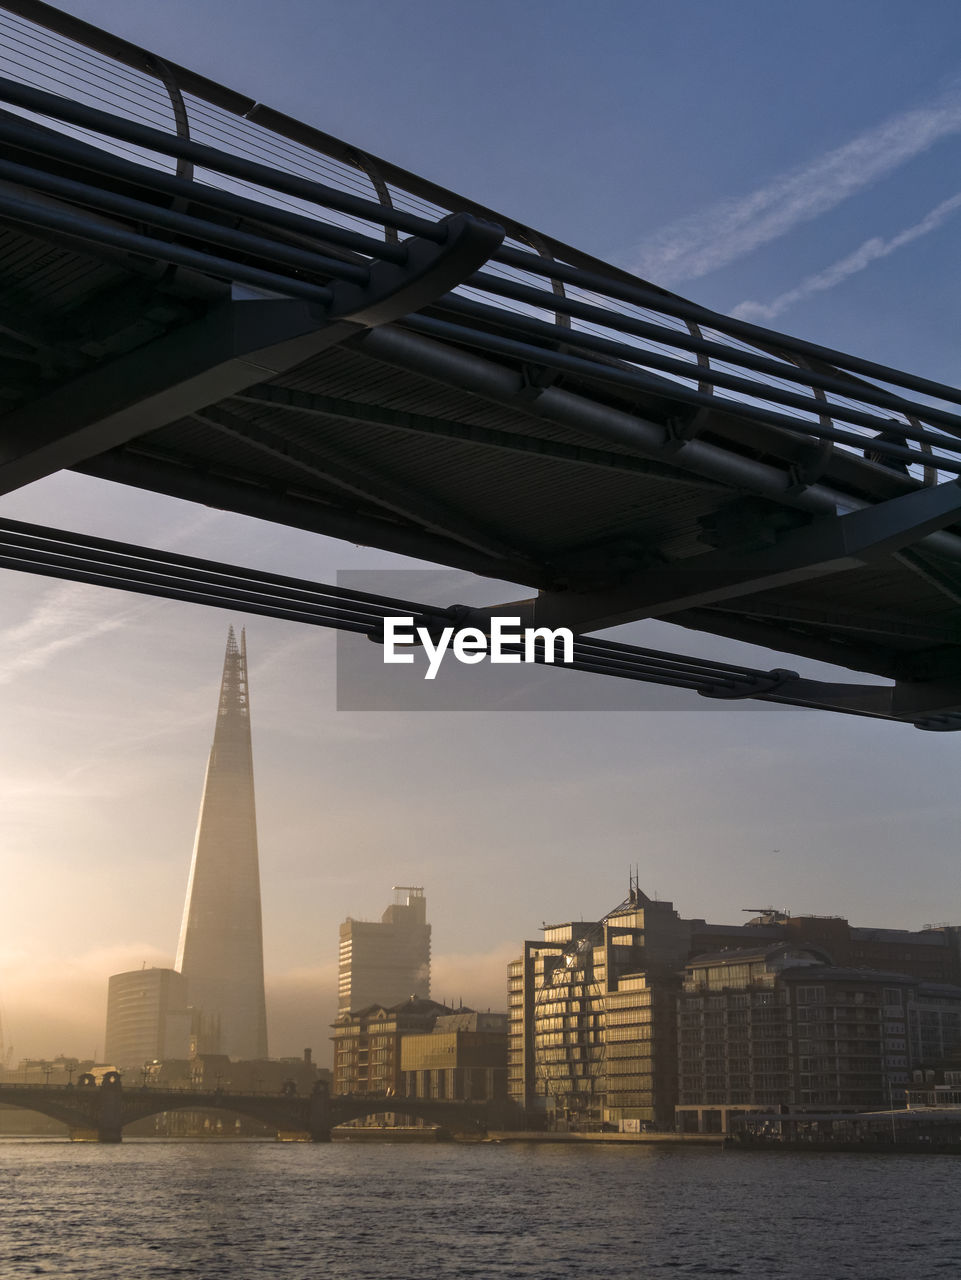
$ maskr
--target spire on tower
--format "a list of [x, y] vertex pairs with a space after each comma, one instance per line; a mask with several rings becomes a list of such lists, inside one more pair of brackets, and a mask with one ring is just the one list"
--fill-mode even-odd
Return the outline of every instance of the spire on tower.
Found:
[[176, 964], [187, 980], [189, 1000], [207, 1027], [220, 1026], [220, 1051], [234, 1058], [265, 1058], [267, 1054], [259, 869], [248, 692], [245, 631], [241, 629], [239, 645], [232, 625], [228, 632], [217, 715], [197, 829]]

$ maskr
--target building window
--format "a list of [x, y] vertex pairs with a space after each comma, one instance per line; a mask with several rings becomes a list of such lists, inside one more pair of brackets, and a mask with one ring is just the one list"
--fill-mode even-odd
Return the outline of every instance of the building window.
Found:
[[825, 1001], [825, 988], [822, 986], [798, 986], [796, 1000], [799, 1005], [823, 1004]]

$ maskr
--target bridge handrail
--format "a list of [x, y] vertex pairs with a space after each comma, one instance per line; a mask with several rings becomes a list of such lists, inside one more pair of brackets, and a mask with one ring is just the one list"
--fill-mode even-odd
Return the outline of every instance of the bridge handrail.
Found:
[[[510, 238], [483, 270], [440, 300], [441, 316], [407, 318], [407, 328], [436, 340], [456, 341], [481, 352], [512, 356], [543, 370], [571, 374], [680, 405], [679, 444], [697, 435], [705, 411], [732, 409], [773, 436], [786, 432], [898, 470], [922, 484], [961, 472], [961, 393], [952, 387], [710, 311], [281, 113], [37, 0], [5, 0], [0, 5], [0, 28], [9, 38], [0, 62], [12, 111], [0, 125], [13, 130], [26, 119], [42, 119], [50, 140], [100, 149], [103, 165], [152, 168], [157, 186], [184, 191], [210, 206], [245, 205], [261, 229], [255, 239], [275, 285], [297, 294], [326, 287], [320, 281], [375, 262], [403, 262], [397, 230], [437, 241], [443, 216], [455, 211], [498, 221]], [[315, 239], [350, 251], [327, 256], [302, 252], [300, 262], [312, 258], [313, 280], [293, 263], [296, 252], [273, 236], [293, 223], [312, 229]], [[223, 253], [223, 230], [215, 217], [207, 226], [216, 254], [206, 251], [211, 271], [252, 278], [249, 269]], [[189, 234], [183, 215], [168, 211], [162, 216]], [[205, 167], [204, 183], [194, 178], [195, 163]], [[162, 232], [153, 245], [169, 244], [171, 236]]]

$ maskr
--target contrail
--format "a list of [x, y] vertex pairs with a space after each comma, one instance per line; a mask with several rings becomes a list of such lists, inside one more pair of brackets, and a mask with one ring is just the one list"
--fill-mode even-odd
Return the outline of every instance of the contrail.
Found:
[[735, 317], [761, 323], [772, 320], [793, 305], [815, 294], [832, 289], [851, 276], [863, 270], [873, 262], [888, 256], [904, 246], [936, 230], [955, 212], [961, 208], [961, 191], [935, 207], [920, 221], [887, 240], [877, 237], [866, 240], [855, 251], [819, 272], [807, 277], [796, 286], [776, 297], [769, 303], [743, 301], [729, 313]]
[[727, 199], [655, 232], [629, 255], [630, 270], [657, 283], [669, 284], [705, 275], [790, 232], [797, 225], [816, 218], [925, 151], [940, 140], [961, 131], [961, 99], [956, 88], [929, 105], [904, 112], [863, 133], [808, 164], [789, 171], [744, 196]]
[[43, 594], [31, 615], [20, 623], [2, 632], [4, 658], [0, 659], [0, 685], [8, 684], [23, 674], [43, 668], [62, 652], [120, 628], [148, 611], [154, 604], [136, 606], [115, 612], [115, 602], [99, 588], [86, 584], [62, 582]]

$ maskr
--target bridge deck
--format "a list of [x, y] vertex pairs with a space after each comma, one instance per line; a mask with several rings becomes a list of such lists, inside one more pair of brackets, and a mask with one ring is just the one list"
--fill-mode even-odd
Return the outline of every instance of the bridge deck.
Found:
[[[64, 468], [428, 560], [530, 588], [535, 615], [586, 633], [648, 616], [879, 676], [897, 685], [883, 714], [935, 728], [961, 724], [961, 394], [956, 389], [713, 313], [529, 228], [33, 0], [0, 3], [6, 41], [0, 65], [0, 393], [0, 494]], [[70, 575], [71, 565], [38, 558], [4, 535], [0, 565]], [[794, 701], [832, 705], [798, 689]]]
[[241, 1114], [277, 1129], [281, 1133], [301, 1133], [317, 1141], [328, 1141], [332, 1128], [361, 1118], [389, 1113], [416, 1118], [451, 1129], [475, 1132], [485, 1128], [491, 1116], [502, 1127], [513, 1118], [511, 1104], [474, 1101], [439, 1100], [381, 1095], [330, 1095], [323, 1086], [306, 1095], [233, 1092], [221, 1089], [167, 1088], [155, 1086], [124, 1088], [121, 1084], [93, 1086], [1, 1083], [0, 1103], [32, 1110], [67, 1124], [74, 1131], [97, 1134], [100, 1141], [119, 1142], [125, 1125], [163, 1112], [209, 1110]]

